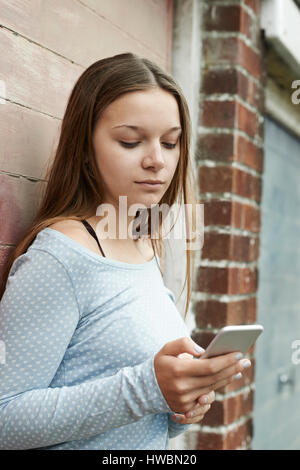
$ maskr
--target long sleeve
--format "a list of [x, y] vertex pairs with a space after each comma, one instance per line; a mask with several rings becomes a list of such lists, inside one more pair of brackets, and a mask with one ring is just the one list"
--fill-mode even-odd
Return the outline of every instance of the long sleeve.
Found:
[[193, 425], [189, 424], [182, 424], [174, 422], [172, 418], [173, 414], [174, 413], [172, 413], [168, 415], [168, 425], [169, 437], [172, 438], [173, 438], [186, 431]]
[[37, 448], [90, 437], [114, 428], [138, 421], [147, 414], [168, 412], [172, 413], [157, 383], [154, 367], [154, 356], [133, 367], [124, 367], [111, 376], [89, 380], [73, 386], [51, 387], [51, 383], [67, 349], [80, 317], [80, 312], [72, 281], [66, 268], [56, 257], [45, 251], [35, 249], [23, 254], [16, 260], [10, 273], [0, 307], [0, 339], [4, 341], [6, 353], [4, 364], [0, 364], [0, 449], [26, 449]]

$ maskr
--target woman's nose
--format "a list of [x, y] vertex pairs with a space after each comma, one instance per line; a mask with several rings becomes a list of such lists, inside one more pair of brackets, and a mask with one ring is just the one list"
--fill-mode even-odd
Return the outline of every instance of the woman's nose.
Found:
[[157, 166], [163, 167], [165, 163], [164, 160], [163, 149], [161, 148], [161, 144], [159, 143], [160, 144], [155, 144], [151, 146], [147, 155], [146, 161], [151, 164]]

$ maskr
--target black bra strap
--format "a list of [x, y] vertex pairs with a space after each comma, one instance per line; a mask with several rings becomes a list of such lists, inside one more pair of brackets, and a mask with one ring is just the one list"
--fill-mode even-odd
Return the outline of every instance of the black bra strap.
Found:
[[104, 257], [105, 257], [105, 255], [102, 249], [96, 234], [94, 230], [89, 223], [85, 220], [81, 220], [81, 221], [88, 231], [93, 237], [97, 242], [101, 252]]

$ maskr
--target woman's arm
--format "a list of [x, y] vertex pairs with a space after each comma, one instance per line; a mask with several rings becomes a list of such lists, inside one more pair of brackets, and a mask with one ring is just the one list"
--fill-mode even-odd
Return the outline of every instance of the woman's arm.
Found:
[[0, 364], [0, 449], [29, 449], [53, 445], [63, 442], [87, 438], [117, 427], [134, 422], [151, 413], [172, 412], [158, 386], [152, 357], [133, 367], [125, 367], [113, 376], [96, 379], [78, 385], [53, 388], [50, 385], [61, 362], [79, 320], [79, 310], [72, 282], [65, 267], [52, 255], [44, 251], [35, 249], [23, 254], [16, 260], [17, 268], [14, 274], [9, 276], [5, 292], [0, 303], [0, 339], [5, 342], [6, 351], [5, 364]]

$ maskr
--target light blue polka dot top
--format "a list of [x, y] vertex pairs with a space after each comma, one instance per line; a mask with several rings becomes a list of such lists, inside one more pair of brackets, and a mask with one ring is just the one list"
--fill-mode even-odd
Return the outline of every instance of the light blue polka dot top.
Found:
[[174, 295], [164, 284], [158, 265], [158, 256], [143, 264], [129, 264], [98, 255], [62, 233], [50, 228], [41, 230], [27, 251], [16, 259], [11, 268], [3, 297], [0, 304], [0, 339], [5, 345], [5, 360], [0, 362], [0, 449], [83, 449], [167, 449], [170, 439], [185, 431], [190, 426], [176, 423], [171, 419], [172, 413], [157, 383], [154, 367], [154, 356], [165, 343], [190, 334], [174, 302]]

